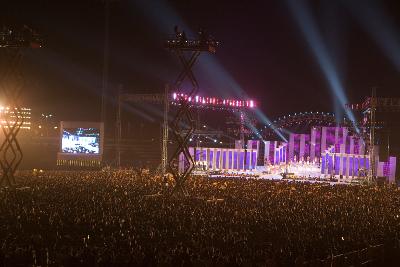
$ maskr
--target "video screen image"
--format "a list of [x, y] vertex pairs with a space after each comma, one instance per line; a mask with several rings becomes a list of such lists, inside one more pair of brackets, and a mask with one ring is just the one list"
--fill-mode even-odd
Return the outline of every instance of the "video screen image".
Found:
[[85, 154], [99, 154], [100, 146], [100, 129], [96, 128], [63, 128], [62, 145], [62, 153]]

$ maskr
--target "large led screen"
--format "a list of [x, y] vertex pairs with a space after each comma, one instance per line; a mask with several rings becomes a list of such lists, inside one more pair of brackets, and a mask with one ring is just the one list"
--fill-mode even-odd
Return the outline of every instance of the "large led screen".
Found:
[[81, 154], [100, 154], [100, 128], [63, 128], [61, 146], [62, 153]]

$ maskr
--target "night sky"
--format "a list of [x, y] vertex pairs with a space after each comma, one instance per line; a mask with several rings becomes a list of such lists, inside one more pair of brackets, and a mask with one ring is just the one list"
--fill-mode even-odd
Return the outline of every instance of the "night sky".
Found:
[[[313, 50], [293, 15], [289, 0], [265, 1], [213, 1], [155, 1], [151, 0], [137, 1], [120, 0], [111, 2], [110, 15], [110, 35], [109, 84], [110, 94], [114, 93], [118, 84], [122, 84], [126, 90], [133, 93], [162, 92], [165, 83], [174, 81], [180, 70], [178, 60], [163, 47], [163, 39], [173, 32], [173, 27], [178, 24], [189, 36], [201, 26], [222, 43], [215, 55], [201, 55], [194, 71], [198, 78], [202, 93], [215, 96], [240, 97], [247, 95], [259, 101], [261, 109], [269, 118], [300, 111], [335, 111], [335, 98]], [[22, 1], [15, 0], [1, 5], [1, 24], [26, 24], [43, 34], [46, 48], [27, 52], [24, 67], [27, 81], [25, 89], [24, 103], [35, 110], [54, 113], [61, 120], [100, 120], [100, 103], [103, 59], [104, 15], [103, 0], [60, 1], [40, 0]], [[341, 81], [348, 100], [353, 103], [360, 102], [370, 93], [370, 88], [376, 86], [379, 96], [400, 96], [399, 58], [394, 51], [400, 47], [400, 5], [399, 1], [343, 1], [322, 0], [318, 1], [298, 1], [308, 6], [313, 20], [334, 66], [335, 72]]]

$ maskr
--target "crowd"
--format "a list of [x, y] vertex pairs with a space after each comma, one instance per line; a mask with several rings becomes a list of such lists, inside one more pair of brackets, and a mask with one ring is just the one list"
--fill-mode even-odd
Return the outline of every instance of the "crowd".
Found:
[[179, 194], [170, 195], [172, 182], [147, 173], [130, 171], [110, 172], [44, 172], [39, 175], [21, 174], [17, 188], [0, 188], [0, 266], [307, 266], [328, 265], [334, 255], [365, 249], [372, 246], [383, 246], [386, 255], [376, 263], [388, 265], [399, 260], [400, 208], [400, 191], [393, 187], [377, 187], [296, 183], [237, 178], [223, 179], [190, 178], [185, 185], [187, 195]]

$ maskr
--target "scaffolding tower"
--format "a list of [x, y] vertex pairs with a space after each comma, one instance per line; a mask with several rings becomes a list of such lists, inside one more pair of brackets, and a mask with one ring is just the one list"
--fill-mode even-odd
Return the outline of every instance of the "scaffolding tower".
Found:
[[16, 29], [3, 26], [0, 30], [0, 82], [1, 96], [6, 106], [0, 111], [1, 121], [0, 125], [4, 138], [0, 146], [0, 165], [2, 172], [0, 179], [0, 186], [11, 186], [15, 185], [15, 179], [14, 175], [23, 158], [23, 154], [17, 138], [19, 132], [24, 121], [23, 112], [21, 106], [20, 99], [24, 85], [24, 76], [21, 69], [21, 65], [23, 58], [23, 53], [26, 49], [42, 47], [42, 39], [38, 34], [28, 27], [24, 26], [20, 29]]
[[[189, 152], [188, 145], [189, 140], [196, 128], [196, 123], [193, 117], [191, 107], [188, 100], [193, 98], [198, 91], [199, 87], [197, 80], [192, 72], [192, 68], [201, 53], [204, 52], [215, 53], [219, 42], [217, 41], [200, 29], [198, 32], [198, 38], [194, 39], [188, 39], [183, 31], [181, 32], [175, 25], [175, 35], [165, 40], [165, 47], [175, 54], [178, 58], [182, 65], [182, 70], [177, 77], [173, 86], [177, 93], [182, 93], [182, 83], [187, 77], [192, 87], [188, 93], [189, 98], [187, 99], [180, 97], [177, 100], [179, 103], [178, 109], [171, 124], [171, 130], [174, 140], [178, 146], [172, 155], [168, 165], [169, 170], [173, 176], [175, 181], [175, 186], [172, 193], [179, 191], [185, 194], [184, 184], [194, 167], [194, 161]], [[179, 157], [182, 153], [184, 157], [184, 161], [183, 168], [179, 168]]]

